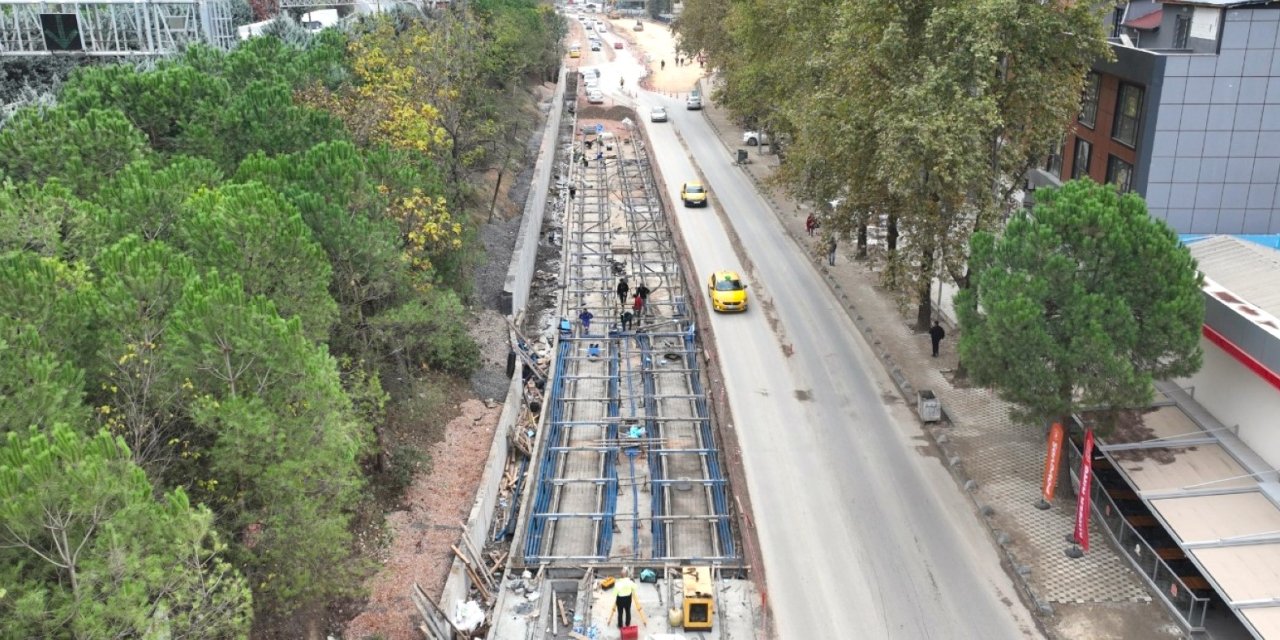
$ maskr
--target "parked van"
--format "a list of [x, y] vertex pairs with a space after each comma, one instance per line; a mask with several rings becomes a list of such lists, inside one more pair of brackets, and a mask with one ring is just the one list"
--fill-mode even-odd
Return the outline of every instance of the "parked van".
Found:
[[316, 33], [324, 29], [338, 24], [339, 20], [339, 15], [337, 10], [333, 9], [321, 9], [304, 14], [299, 20], [300, 25], [309, 32]]

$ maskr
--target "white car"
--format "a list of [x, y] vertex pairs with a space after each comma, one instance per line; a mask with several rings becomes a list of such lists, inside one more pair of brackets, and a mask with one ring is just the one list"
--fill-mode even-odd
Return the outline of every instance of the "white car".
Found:
[[599, 80], [597, 76], [593, 75], [587, 75], [584, 81], [584, 85], [588, 90], [597, 89], [599, 86]]
[[702, 99], [700, 94], [691, 94], [686, 101], [686, 110], [702, 110]]
[[762, 132], [754, 131], [744, 131], [742, 138], [742, 142], [749, 146], [755, 146], [761, 144], [769, 144], [770, 140], [768, 135]]
[[668, 115], [666, 109], [661, 106], [656, 106], [651, 108], [650, 117], [651, 122], [668, 122]]
[[599, 89], [593, 89], [587, 92], [587, 102], [590, 104], [602, 104], [604, 101], [604, 95]]

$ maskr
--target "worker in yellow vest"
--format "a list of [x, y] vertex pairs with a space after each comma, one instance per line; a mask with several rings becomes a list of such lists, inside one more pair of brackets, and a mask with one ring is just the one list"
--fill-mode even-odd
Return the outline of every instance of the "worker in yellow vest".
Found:
[[620, 630], [624, 627], [631, 626], [631, 609], [632, 599], [636, 589], [636, 584], [629, 578], [629, 569], [623, 569], [621, 576], [615, 584], [615, 604], [618, 611], [618, 625]]

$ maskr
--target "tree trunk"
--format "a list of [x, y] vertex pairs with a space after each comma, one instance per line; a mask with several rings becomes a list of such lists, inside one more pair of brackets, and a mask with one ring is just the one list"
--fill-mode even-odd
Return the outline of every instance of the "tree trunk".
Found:
[[935, 260], [934, 251], [929, 249], [923, 254], [919, 268], [922, 277], [920, 279], [921, 283], [918, 288], [918, 302], [916, 326], [918, 331], [928, 331], [933, 317], [932, 296], [931, 286]]
[[928, 285], [920, 287], [919, 294], [916, 324], [917, 330], [927, 332], [930, 328], [933, 315], [931, 289]]
[[506, 163], [504, 162], [499, 171], [497, 177], [493, 194], [491, 200], [491, 205], [488, 220], [491, 224], [493, 220], [496, 207], [496, 202], [500, 193], [501, 183], [505, 173]]
[[887, 250], [891, 253], [897, 251], [899, 234], [898, 229], [898, 220], [896, 215], [891, 215], [888, 217], [887, 240]]
[[868, 225], [864, 223], [858, 226], [857, 237], [857, 246], [856, 259], [861, 260], [866, 260], [868, 255], [867, 238], [867, 229]]

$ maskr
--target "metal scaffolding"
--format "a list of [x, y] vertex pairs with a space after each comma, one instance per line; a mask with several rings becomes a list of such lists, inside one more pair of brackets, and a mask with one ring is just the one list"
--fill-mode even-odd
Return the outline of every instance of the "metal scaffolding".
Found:
[[[641, 138], [628, 130], [609, 151], [590, 150], [587, 167], [571, 166], [578, 196], [570, 200], [565, 224], [562, 317], [572, 319], [585, 309], [594, 316], [589, 329], [572, 322], [562, 326], [547, 398], [547, 414], [540, 437], [532, 494], [521, 552], [525, 563], [603, 563], [638, 560], [723, 562], [737, 560], [725, 476], [722, 472], [700, 377], [695, 326], [686, 304], [687, 296], [678, 258]], [[652, 291], [641, 315], [624, 331], [618, 315], [631, 309], [630, 300], [619, 300], [613, 285], [625, 275], [634, 290], [643, 283]]]
[[193, 43], [204, 43], [224, 50], [232, 48], [237, 41], [228, 0], [87, 0], [57, 3], [26, 0], [0, 0], [0, 56], [33, 56], [63, 54], [102, 56], [155, 56], [171, 54]]

